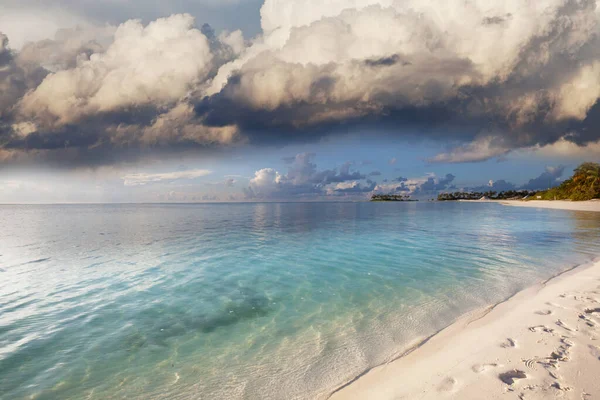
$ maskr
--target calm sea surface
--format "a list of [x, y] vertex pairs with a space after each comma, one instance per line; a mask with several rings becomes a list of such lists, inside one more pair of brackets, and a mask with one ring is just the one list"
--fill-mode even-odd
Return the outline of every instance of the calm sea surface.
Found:
[[464, 312], [499, 301], [532, 284], [600, 255], [600, 213], [542, 210], [487, 204], [443, 203], [290, 203], [282, 204], [23, 206], [0, 206], [0, 399], [319, 399], [368, 368], [385, 362], [418, 340], [446, 326]]

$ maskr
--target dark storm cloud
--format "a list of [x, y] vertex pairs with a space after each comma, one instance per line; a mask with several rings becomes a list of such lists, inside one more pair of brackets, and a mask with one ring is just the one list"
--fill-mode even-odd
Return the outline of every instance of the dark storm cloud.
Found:
[[[431, 10], [411, 0], [406, 8], [384, 7], [375, 0], [370, 7], [352, 10], [333, 4], [316, 4], [306, 11], [296, 0], [267, 0], [262, 11], [263, 36], [252, 43], [238, 33], [222, 35], [188, 15], [176, 15], [144, 25], [132, 20], [116, 28], [63, 31], [53, 40], [30, 43], [17, 52], [8, 48], [6, 36], [0, 37], [0, 151], [32, 160], [63, 159], [65, 164], [120, 159], [149, 152], [170, 153], [196, 148], [210, 150], [243, 143], [267, 146], [314, 141], [327, 135], [347, 133], [352, 130], [387, 131], [395, 134], [434, 140], [448, 146], [447, 151], [432, 157], [431, 162], [475, 162], [503, 156], [514, 149], [548, 145], [564, 139], [582, 146], [599, 140], [600, 106], [597, 101], [600, 87], [599, 27], [595, 0], [551, 0], [544, 12], [528, 3], [482, 9], [468, 2], [452, 1], [447, 5], [458, 12], [431, 15]], [[317, 171], [309, 163], [302, 167], [315, 170], [290, 172], [310, 176], [309, 185], [327, 185], [365, 179], [365, 175], [344, 164], [338, 171]], [[215, 7], [216, 3], [180, 1], [166, 5], [168, 12]], [[121, 3], [109, 12], [128, 6], [149, 17], [157, 9], [132, 1]], [[55, 0], [51, 5], [63, 5], [72, 10], [82, 10], [92, 3]], [[438, 190], [436, 179], [421, 190]], [[7, 5], [27, 7], [34, 3], [12, 2]], [[104, 3], [93, 4], [100, 16]], [[474, 30], [481, 36], [472, 43]], [[66, 151], [77, 156], [61, 158]], [[220, 5], [220, 10], [239, 3]], [[377, 29], [381, 23], [391, 29]], [[460, 23], [452, 19], [462, 14]]]

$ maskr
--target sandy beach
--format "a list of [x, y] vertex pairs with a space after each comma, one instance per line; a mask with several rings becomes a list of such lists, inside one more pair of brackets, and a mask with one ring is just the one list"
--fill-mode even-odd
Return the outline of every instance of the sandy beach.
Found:
[[547, 399], [551, 398], [574, 399], [600, 399], [600, 297], [600, 259], [596, 262], [576, 268], [517, 294], [505, 302], [484, 310], [468, 314], [409, 353], [385, 365], [374, 368], [334, 393], [330, 398], [337, 400], [362, 399], [376, 400], [393, 399]]
[[541, 200], [523, 201], [516, 200], [512, 201], [501, 201], [500, 203], [507, 206], [532, 207], [537, 208], [559, 209], [563, 210], [582, 211], [600, 212], [600, 200], [583, 201], [579, 202], [558, 200], [554, 201], [545, 201]]

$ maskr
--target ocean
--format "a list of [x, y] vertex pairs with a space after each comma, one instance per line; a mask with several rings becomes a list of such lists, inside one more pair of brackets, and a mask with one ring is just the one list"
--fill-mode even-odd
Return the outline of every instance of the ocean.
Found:
[[600, 256], [600, 213], [506, 207], [493, 203], [298, 203], [109, 205], [0, 205], [0, 399], [320, 399], [370, 368], [395, 358], [408, 348], [445, 327], [466, 312], [504, 300], [524, 288]]

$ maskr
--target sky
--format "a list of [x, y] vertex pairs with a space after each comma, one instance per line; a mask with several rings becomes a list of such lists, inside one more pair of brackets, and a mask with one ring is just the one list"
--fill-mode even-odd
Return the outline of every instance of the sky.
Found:
[[559, 184], [583, 161], [600, 161], [600, 24], [600, 10], [593, 0], [490, 1], [375, 0], [179, 0], [168, 2], [133, 0], [0, 0], [0, 203], [204, 202], [227, 201], [361, 201], [376, 193], [395, 193], [428, 200], [442, 191], [540, 189]]

